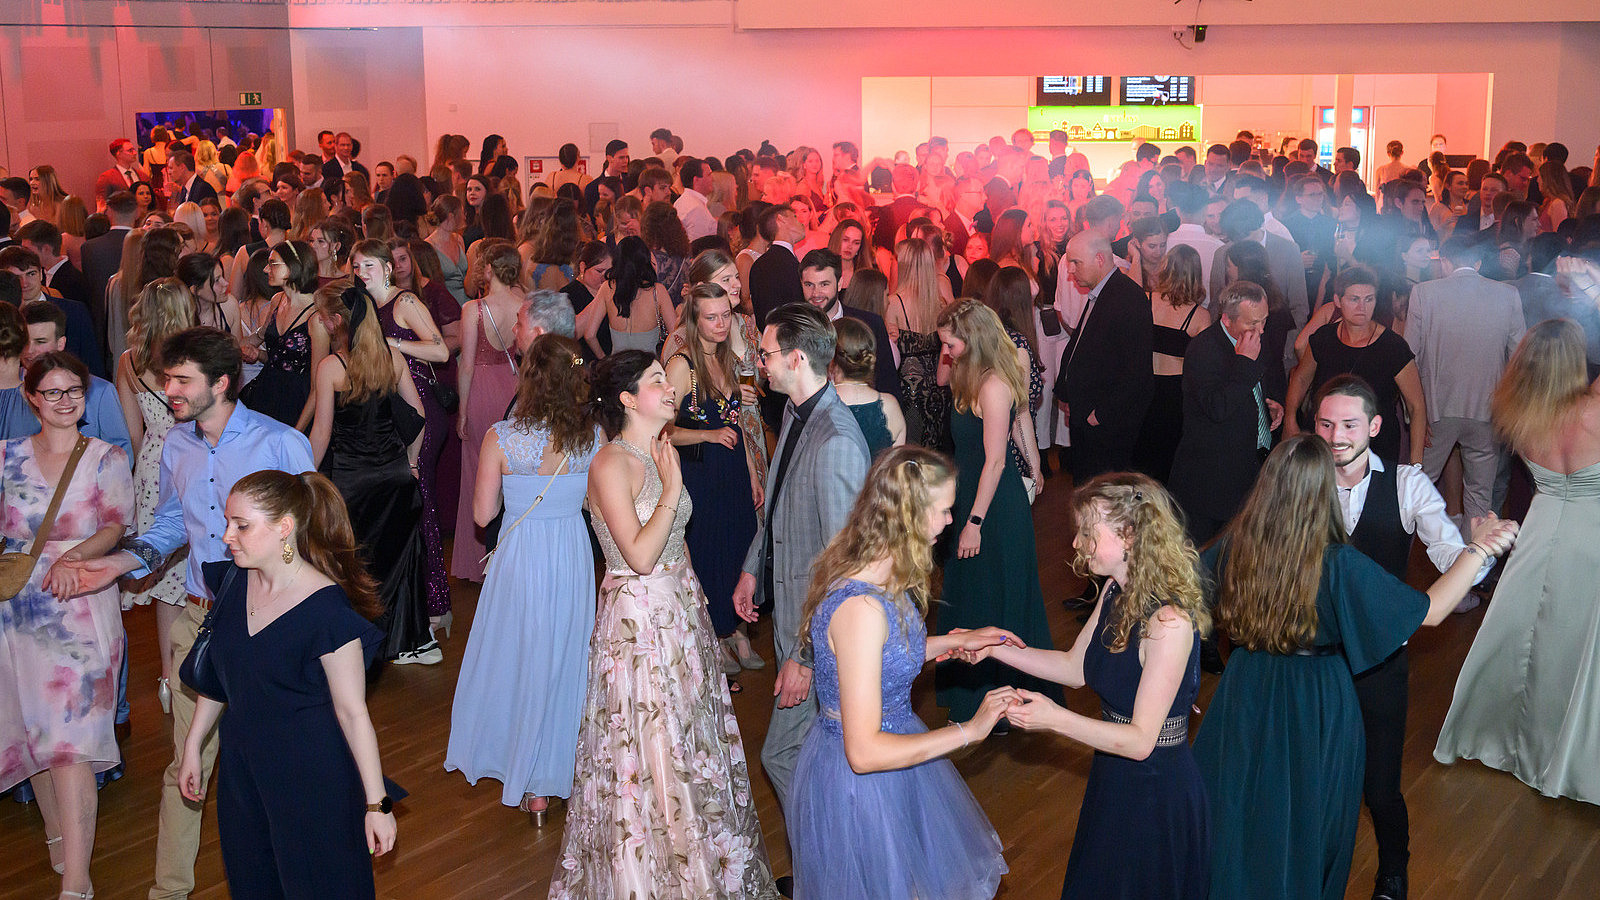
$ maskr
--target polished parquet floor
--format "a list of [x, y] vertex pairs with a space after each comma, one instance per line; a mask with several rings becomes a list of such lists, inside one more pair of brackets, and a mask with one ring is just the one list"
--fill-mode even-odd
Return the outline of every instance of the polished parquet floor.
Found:
[[[1405, 773], [1412, 825], [1411, 895], [1420, 900], [1587, 900], [1600, 896], [1600, 807], [1542, 797], [1511, 776], [1470, 762], [1446, 768], [1430, 757], [1460, 666], [1484, 613], [1481, 609], [1422, 632], [1412, 642], [1411, 703]], [[486, 780], [474, 787], [442, 767], [456, 677], [476, 605], [476, 587], [455, 585], [455, 628], [441, 666], [389, 667], [369, 699], [387, 773], [412, 793], [398, 808], [399, 840], [396, 851], [377, 863], [378, 895], [383, 898], [544, 898], [561, 840], [561, 812], [537, 831], [520, 812], [499, 805], [500, 784]], [[1057, 897], [1092, 754], [1062, 739], [1016, 732], [987, 742], [956, 762], [998, 831], [1011, 869], [999, 896], [1020, 900]], [[171, 754], [170, 722], [157, 707], [153, 615], [147, 607], [128, 613], [134, 734], [124, 745], [128, 776], [102, 791], [93, 879], [99, 900], [145, 898], [153, 863], [160, 776]], [[59, 881], [50, 870], [37, 809], [3, 798], [0, 809], [0, 900], [52, 898]], [[1056, 645], [1065, 647], [1082, 625], [1056, 601], [1081, 585], [1068, 566], [1071, 529], [1064, 507], [1066, 480], [1052, 479], [1034, 512], [1043, 581]], [[742, 676], [746, 692], [734, 699], [756, 785], [755, 798], [776, 872], [789, 871], [780, 813], [759, 767], [759, 748], [770, 710], [773, 673], [771, 667]], [[205, 836], [197, 865], [197, 898], [228, 897], [218, 850], [213, 804], [207, 804]], [[1347, 899], [1365, 900], [1370, 894], [1376, 857], [1370, 827], [1363, 817]], [[926, 675], [918, 686], [917, 708], [929, 723], [943, 722]], [[1073, 708], [1093, 715], [1098, 707], [1091, 693], [1079, 690], [1070, 698]], [[1413, 558], [1413, 582], [1425, 585], [1426, 561], [1418, 551]], [[1215, 677], [1206, 675], [1201, 707], [1214, 689]], [[1139, 866], [1140, 848], [1129, 848], [1127, 864]], [[757, 644], [770, 657], [770, 638], [763, 634]]]

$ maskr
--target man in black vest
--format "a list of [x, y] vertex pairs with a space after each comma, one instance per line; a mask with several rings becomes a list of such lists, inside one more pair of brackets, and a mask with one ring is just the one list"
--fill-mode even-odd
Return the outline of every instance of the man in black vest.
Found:
[[[1382, 427], [1376, 398], [1370, 386], [1358, 376], [1346, 374], [1331, 379], [1317, 393], [1313, 407], [1316, 432], [1330, 445], [1334, 455], [1340, 507], [1351, 543], [1402, 581], [1406, 576], [1413, 535], [1423, 539], [1430, 561], [1443, 573], [1467, 547], [1436, 488], [1418, 465], [1398, 465], [1371, 452], [1370, 443]], [[1408, 697], [1408, 659], [1404, 645], [1394, 655], [1368, 671], [1356, 674], [1355, 685], [1367, 740], [1364, 797], [1372, 819], [1379, 857], [1373, 900], [1403, 900], [1406, 896], [1409, 828], [1407, 807], [1401, 789], [1401, 769]], [[1492, 557], [1485, 558], [1475, 581], [1481, 581], [1492, 565]]]

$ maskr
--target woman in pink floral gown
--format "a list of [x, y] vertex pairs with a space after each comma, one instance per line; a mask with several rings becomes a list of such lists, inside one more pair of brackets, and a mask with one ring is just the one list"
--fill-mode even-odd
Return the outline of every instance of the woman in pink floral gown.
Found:
[[730, 697], [718, 664], [715, 635], [685, 549], [684, 531], [693, 507], [683, 484], [676, 451], [660, 432], [676, 414], [675, 394], [660, 363], [644, 351], [628, 350], [608, 356], [595, 367], [593, 393], [597, 418], [614, 439], [597, 453], [589, 469], [589, 495], [595, 529], [607, 563], [589, 655], [588, 692], [579, 735], [576, 772], [560, 860], [551, 887], [551, 900], [709, 900], [774, 900], [778, 897], [751, 797], [749, 774]]
[[28, 553], [75, 444], [88, 442], [64, 495], [57, 517], [27, 584], [16, 596], [0, 603], [0, 791], [31, 778], [43, 818], [52, 865], [64, 873], [61, 897], [83, 897], [89, 893], [89, 862], [97, 813], [94, 775], [121, 761], [113, 730], [119, 665], [125, 649], [118, 587], [113, 585], [92, 594], [77, 597], [76, 577], [51, 568], [66, 553], [94, 558], [110, 552], [134, 513], [134, 488], [126, 454], [114, 445], [78, 435], [77, 423], [83, 414], [88, 371], [71, 355], [52, 351], [32, 364], [23, 391], [44, 426], [39, 434], [0, 442], [0, 528], [5, 552]]

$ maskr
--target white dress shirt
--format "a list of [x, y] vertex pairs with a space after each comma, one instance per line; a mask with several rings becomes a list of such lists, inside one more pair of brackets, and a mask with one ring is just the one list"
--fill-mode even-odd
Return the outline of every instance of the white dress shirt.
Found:
[[686, 187], [674, 205], [676, 211], [691, 241], [717, 233], [717, 219], [710, 213], [707, 198], [696, 190]]
[[1294, 237], [1284, 224], [1277, 220], [1273, 214], [1269, 211], [1264, 214], [1264, 220], [1263, 229], [1268, 233], [1277, 235], [1289, 241], [1294, 241]]
[[1186, 245], [1196, 250], [1199, 255], [1202, 269], [1202, 282], [1205, 292], [1205, 307], [1210, 308], [1210, 298], [1211, 273], [1215, 256], [1224, 243], [1221, 239], [1207, 233], [1200, 224], [1180, 224], [1168, 237], [1168, 249], [1179, 244]]
[[[1441, 573], [1447, 571], [1465, 547], [1460, 531], [1446, 511], [1445, 502], [1420, 465], [1399, 465], [1395, 470], [1401, 523], [1403, 528], [1423, 541], [1429, 559]], [[1385, 471], [1385, 463], [1369, 449], [1367, 476], [1350, 488], [1338, 487], [1337, 494], [1347, 533], [1353, 533], [1364, 509], [1373, 471]], [[1492, 557], [1483, 563], [1474, 579], [1474, 584], [1481, 582], [1495, 563]]]

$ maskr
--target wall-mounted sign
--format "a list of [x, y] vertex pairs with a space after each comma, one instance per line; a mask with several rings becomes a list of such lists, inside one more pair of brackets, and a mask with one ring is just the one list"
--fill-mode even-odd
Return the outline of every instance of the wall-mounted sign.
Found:
[[1201, 131], [1202, 108], [1198, 106], [1047, 107], [1033, 106], [1028, 110], [1028, 127], [1036, 134], [1047, 134], [1052, 130], [1066, 131], [1070, 143], [1119, 142], [1142, 141], [1187, 143], [1197, 141]]
[[1146, 105], [1153, 106], [1176, 105], [1191, 105], [1195, 103], [1194, 76], [1123, 76], [1121, 80], [1121, 104], [1126, 105]]
[[1111, 77], [1094, 75], [1090, 76], [1042, 76], [1037, 79], [1037, 106], [1108, 106], [1112, 104], [1111, 89]]
[[262, 92], [241, 92], [239, 96], [239, 103], [241, 107], [261, 106], [262, 102]]

